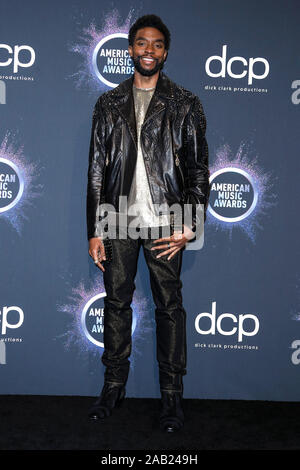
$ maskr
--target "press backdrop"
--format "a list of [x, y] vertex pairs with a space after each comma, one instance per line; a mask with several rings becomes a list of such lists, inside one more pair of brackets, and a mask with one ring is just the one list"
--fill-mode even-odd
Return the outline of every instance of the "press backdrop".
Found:
[[[158, 14], [171, 30], [171, 47], [164, 71], [170, 78], [199, 96], [207, 116], [207, 138], [210, 154], [211, 196], [202, 249], [185, 250], [182, 271], [184, 305], [187, 312], [188, 360], [184, 383], [186, 398], [246, 399], [298, 401], [300, 397], [299, 244], [299, 114], [300, 110], [299, 1], [260, 0], [249, 3], [232, 0], [151, 1], [104, 1], [94, 0], [34, 1], [1, 0], [0, 7], [0, 309], [0, 394], [98, 395], [103, 383], [103, 300], [105, 295], [101, 272], [89, 258], [86, 234], [85, 207], [89, 144], [93, 106], [100, 95], [130, 76], [133, 71], [127, 52], [127, 34], [131, 24], [142, 14]], [[154, 311], [147, 267], [141, 250], [133, 306], [133, 346], [127, 392], [131, 397], [159, 397]]]

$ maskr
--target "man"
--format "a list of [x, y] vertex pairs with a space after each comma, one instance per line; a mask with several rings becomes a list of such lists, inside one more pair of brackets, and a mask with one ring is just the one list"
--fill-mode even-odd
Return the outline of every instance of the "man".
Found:
[[[171, 81], [162, 71], [170, 45], [170, 32], [157, 15], [145, 15], [137, 20], [129, 32], [129, 52], [134, 64], [134, 75], [114, 89], [106, 92], [98, 100], [94, 109], [89, 158], [87, 198], [87, 224], [90, 256], [102, 271], [106, 293], [104, 300], [104, 351], [101, 360], [106, 367], [104, 385], [100, 396], [90, 410], [89, 417], [95, 420], [110, 415], [113, 409], [121, 404], [125, 397], [125, 388], [129, 372], [131, 347], [132, 299], [140, 247], [142, 246], [150, 275], [151, 287], [155, 306], [157, 354], [161, 395], [160, 428], [167, 432], [174, 432], [184, 425], [182, 376], [186, 374], [186, 313], [182, 304], [180, 276], [183, 250], [188, 242], [195, 240], [195, 231], [200, 223], [199, 211], [195, 210], [201, 206], [204, 219], [209, 195], [208, 151], [205, 136], [206, 122], [202, 106], [198, 97]], [[179, 231], [174, 229], [174, 214], [167, 210], [158, 210], [157, 207], [169, 207], [175, 204], [181, 206], [188, 203], [191, 208], [189, 221], [182, 224]], [[117, 237], [105, 237], [103, 221], [103, 217], [99, 216], [99, 206], [104, 202], [110, 204], [116, 217], [106, 226], [115, 225]], [[137, 237], [128, 236], [130, 216], [138, 219], [137, 230], [141, 234]], [[120, 202], [123, 197], [128, 202], [126, 238], [122, 235], [124, 208]], [[158, 230], [155, 237], [150, 237], [153, 227]], [[169, 228], [170, 232], [165, 236], [164, 228]]]

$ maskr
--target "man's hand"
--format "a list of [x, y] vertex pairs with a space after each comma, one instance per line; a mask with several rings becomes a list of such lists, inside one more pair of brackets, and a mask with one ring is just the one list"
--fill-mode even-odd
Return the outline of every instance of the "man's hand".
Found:
[[153, 243], [165, 242], [164, 244], [157, 246], [151, 248], [151, 250], [155, 250], [164, 248], [168, 248], [156, 256], [157, 259], [164, 255], [170, 254], [167, 259], [169, 260], [179, 251], [184, 247], [187, 242], [195, 237], [195, 233], [185, 225], [184, 226], [183, 234], [179, 231], [174, 231], [173, 236], [161, 238], [153, 241]]
[[99, 237], [95, 238], [90, 238], [89, 241], [89, 254], [93, 259], [95, 264], [104, 272], [105, 270], [102, 264], [100, 263], [104, 260], [106, 260], [105, 252], [105, 248], [102, 239]]

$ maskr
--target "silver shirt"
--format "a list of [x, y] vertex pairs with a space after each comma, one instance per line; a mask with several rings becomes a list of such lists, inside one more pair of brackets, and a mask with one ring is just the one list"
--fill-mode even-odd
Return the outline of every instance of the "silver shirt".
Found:
[[[145, 227], [164, 226], [169, 225], [169, 214], [156, 215], [154, 208], [149, 186], [143, 155], [140, 143], [140, 132], [150, 102], [155, 90], [155, 88], [149, 90], [137, 88], [133, 84], [133, 91], [135, 110], [137, 128], [138, 146], [137, 158], [135, 170], [128, 201], [128, 213], [130, 208], [130, 220], [133, 216], [134, 218], [139, 217], [139, 227]], [[130, 207], [134, 204], [139, 204], [135, 207]]]

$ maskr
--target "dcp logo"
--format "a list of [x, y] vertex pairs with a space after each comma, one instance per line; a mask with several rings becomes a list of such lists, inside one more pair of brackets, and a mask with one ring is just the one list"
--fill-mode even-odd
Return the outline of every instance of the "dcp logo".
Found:
[[7, 67], [13, 64], [13, 73], [18, 73], [19, 67], [26, 68], [30, 67], [34, 64], [35, 60], [35, 53], [34, 49], [30, 46], [26, 45], [15, 45], [12, 49], [12, 47], [6, 44], [0, 44], [0, 67]]
[[5, 306], [0, 312], [1, 334], [3, 335], [7, 334], [7, 330], [10, 329], [16, 329], [20, 327], [23, 323], [24, 321], [24, 314], [23, 310], [19, 307], [17, 306], [13, 306], [9, 307]]
[[[269, 62], [264, 58], [260, 57], [254, 58], [252, 57], [247, 60], [243, 57], [239, 56], [232, 57], [227, 62], [227, 45], [223, 45], [222, 50], [222, 55], [220, 56], [217, 55], [211, 56], [206, 60], [205, 67], [206, 73], [211, 77], [217, 78], [220, 77], [225, 78], [227, 73], [231, 78], [236, 79], [240, 79], [248, 75], [248, 85], [251, 85], [253, 83], [253, 79], [261, 80], [268, 76], [270, 67], [269, 66]], [[213, 72], [211, 69], [211, 63], [216, 62], [221, 64], [221, 68], [219, 70], [219, 66], [215, 66]], [[258, 64], [258, 69], [262, 72], [258, 74], [254, 72], [254, 64]], [[232, 70], [235, 69], [235, 72]]]
[[[231, 313], [223, 313], [216, 319], [216, 304], [215, 300], [212, 304], [212, 313], [200, 313], [195, 320], [195, 328], [198, 333], [202, 335], [209, 335], [207, 334], [215, 335], [216, 331], [220, 334], [226, 336], [230, 336], [237, 333], [239, 342], [243, 341], [243, 336], [255, 336], [259, 330], [259, 320], [254, 314], [247, 314], [235, 315]], [[245, 330], [245, 323], [251, 326], [252, 329]], [[208, 322], [202, 320], [206, 318]], [[223, 329], [226, 327], [232, 329]], [[202, 329], [206, 326], [207, 329]]]

